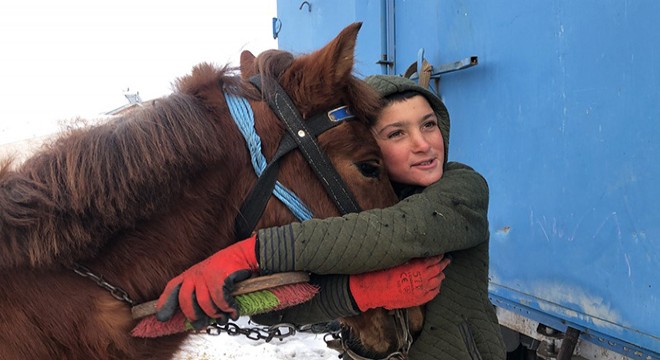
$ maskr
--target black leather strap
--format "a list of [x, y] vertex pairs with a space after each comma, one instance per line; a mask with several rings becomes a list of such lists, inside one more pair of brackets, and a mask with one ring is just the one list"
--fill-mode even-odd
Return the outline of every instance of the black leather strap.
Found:
[[[326, 113], [319, 114], [311, 118], [305, 123], [299, 113], [286, 93], [277, 82], [271, 82], [275, 89], [267, 94], [267, 100], [271, 108], [286, 126], [287, 132], [281, 141], [277, 152], [266, 167], [242, 205], [235, 223], [236, 236], [240, 239], [248, 237], [261, 217], [274, 188], [279, 170], [279, 161], [282, 157], [295, 148], [299, 148], [339, 210], [343, 214], [360, 211], [359, 207], [343, 181], [330, 161], [317, 144], [315, 138], [323, 132], [340, 124], [342, 121], [332, 121]], [[257, 88], [261, 88], [261, 81], [258, 74], [250, 80]]]
[[[357, 203], [345, 184], [325, 154], [316, 143], [315, 136], [306, 125], [301, 116], [284, 90], [276, 81], [268, 83], [272, 86], [274, 91], [270, 91], [266, 94], [268, 103], [277, 116], [283, 121], [289, 133], [298, 144], [300, 150], [322, 183], [329, 195], [333, 200], [342, 214], [354, 212], [358, 212], [360, 209]], [[259, 87], [261, 83], [259, 74], [250, 79], [255, 86]], [[328, 122], [335, 123], [337, 122], [331, 122], [328, 118]]]
[[267, 165], [241, 206], [235, 222], [235, 230], [237, 239], [243, 239], [249, 237], [263, 213], [275, 186], [279, 169], [279, 159], [287, 153], [295, 148], [297, 144], [291, 137], [285, 136], [282, 140], [278, 149], [274, 157]]

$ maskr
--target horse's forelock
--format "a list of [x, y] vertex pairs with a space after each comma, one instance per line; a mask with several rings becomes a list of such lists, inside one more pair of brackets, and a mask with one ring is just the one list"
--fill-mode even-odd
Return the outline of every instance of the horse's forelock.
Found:
[[290, 67], [294, 60], [294, 56], [290, 53], [282, 50], [271, 49], [263, 52], [256, 58], [257, 71], [265, 78], [270, 78], [277, 79], [283, 74], [286, 69]]
[[281, 82], [280, 78], [283, 73], [290, 67], [294, 60], [294, 56], [290, 53], [282, 50], [271, 49], [263, 52], [258, 55], [253, 63], [254, 69], [244, 69], [249, 71], [250, 75], [259, 73], [261, 76], [261, 92], [264, 94], [271, 92], [273, 88], [272, 82], [277, 81]]

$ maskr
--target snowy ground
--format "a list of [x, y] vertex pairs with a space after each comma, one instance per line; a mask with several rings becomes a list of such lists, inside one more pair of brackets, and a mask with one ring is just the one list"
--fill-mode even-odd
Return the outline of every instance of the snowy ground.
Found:
[[[298, 333], [281, 341], [275, 340], [268, 342], [251, 340], [243, 336], [233, 336], [223, 333], [217, 336], [202, 334], [193, 334], [179, 353], [175, 355], [175, 360], [212, 360], [216, 359], [249, 360], [257, 359], [264, 360], [279, 360], [308, 359], [337, 360], [339, 353], [328, 348], [323, 340], [323, 334], [318, 335], [307, 333]], [[236, 323], [242, 327], [250, 326], [246, 318], [240, 318]]]

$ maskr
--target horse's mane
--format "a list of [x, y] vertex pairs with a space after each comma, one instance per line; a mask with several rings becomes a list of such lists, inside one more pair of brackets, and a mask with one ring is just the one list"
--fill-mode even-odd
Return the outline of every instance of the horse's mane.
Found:
[[235, 84], [240, 80], [236, 77], [227, 77], [228, 68], [215, 68], [205, 63], [196, 67], [190, 76], [180, 79], [177, 91], [172, 95], [156, 100], [132, 112], [99, 125], [69, 130], [43, 147], [12, 171], [8, 162], [0, 170], [0, 232], [3, 240], [0, 244], [0, 263], [4, 266], [23, 266], [26, 258], [31, 266], [48, 265], [59, 255], [74, 258], [82, 255], [91, 256], [110, 236], [118, 231], [134, 227], [136, 223], [166, 210], [194, 175], [216, 164], [229, 161], [227, 154], [219, 153], [217, 149], [224, 149], [220, 125], [209, 104], [204, 104], [196, 95], [218, 84]]

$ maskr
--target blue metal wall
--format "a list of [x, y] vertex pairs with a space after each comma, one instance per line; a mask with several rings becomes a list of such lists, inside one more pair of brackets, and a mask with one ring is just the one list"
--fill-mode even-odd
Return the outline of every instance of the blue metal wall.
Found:
[[332, 39], [346, 26], [356, 21], [361, 21], [365, 23], [358, 36], [358, 42], [356, 50], [357, 71], [364, 76], [379, 72], [380, 68], [376, 63], [379, 58], [381, 43], [380, 27], [381, 7], [381, 1], [368, 0], [360, 1], [308, 1], [302, 6], [303, 1], [279, 1], [277, 6], [279, 23], [278, 43], [280, 49], [291, 51], [295, 53], [307, 53], [316, 50]]
[[[358, 69], [363, 76], [384, 71], [377, 63], [384, 51], [385, 26], [395, 34], [395, 73], [400, 74], [416, 59], [419, 48], [424, 48], [426, 58], [435, 66], [474, 55], [479, 57], [479, 66], [442, 76], [439, 90], [452, 116], [450, 159], [465, 162], [475, 167], [488, 179], [491, 189], [491, 292], [498, 305], [508, 307], [513, 304], [594, 334], [638, 346], [653, 357], [660, 353], [660, 170], [660, 46], [656, 38], [660, 31], [660, 2], [653, 0], [625, 1], [612, 0], [554, 1], [501, 0], [391, 1], [313, 1], [311, 11], [299, 8], [301, 1], [278, 1], [278, 16], [282, 23], [278, 46], [283, 49], [304, 52], [319, 48], [353, 20], [365, 22], [358, 39]], [[384, 15], [388, 4], [394, 3], [394, 23], [388, 25]]]

